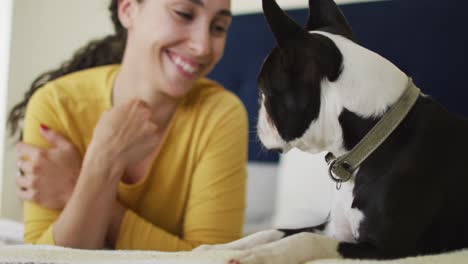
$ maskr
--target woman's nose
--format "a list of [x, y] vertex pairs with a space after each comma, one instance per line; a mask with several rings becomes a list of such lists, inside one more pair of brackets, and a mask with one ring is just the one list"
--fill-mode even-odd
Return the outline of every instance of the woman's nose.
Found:
[[193, 29], [191, 33], [190, 42], [190, 47], [191, 49], [197, 57], [208, 57], [211, 55], [212, 47], [210, 31], [209, 29], [205, 29], [205, 27], [198, 27], [197, 29]]

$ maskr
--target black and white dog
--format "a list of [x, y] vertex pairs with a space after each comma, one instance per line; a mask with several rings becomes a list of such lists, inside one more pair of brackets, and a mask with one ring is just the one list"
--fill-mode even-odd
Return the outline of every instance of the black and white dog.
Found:
[[[315, 227], [298, 230], [276, 230], [264, 231], [227, 244], [203, 247], [199, 249], [227, 249], [244, 250], [242, 255], [230, 263], [298, 263], [323, 258], [389, 259], [451, 251], [468, 247], [468, 154], [468, 121], [448, 112], [431, 98], [421, 94], [403, 121], [375, 151], [364, 161], [351, 179], [343, 184], [338, 191], [327, 222]], [[310, 16], [305, 29], [295, 23], [280, 8], [274, 0], [263, 0], [264, 13], [278, 45], [268, 56], [259, 74], [260, 108], [258, 126], [258, 134], [263, 144], [269, 149], [287, 150], [297, 148], [310, 153], [328, 151], [338, 156], [348, 153], [374, 126], [400, 98], [408, 86], [408, 76], [386, 59], [356, 44], [354, 35], [345, 18], [333, 0], [309, 0]]]

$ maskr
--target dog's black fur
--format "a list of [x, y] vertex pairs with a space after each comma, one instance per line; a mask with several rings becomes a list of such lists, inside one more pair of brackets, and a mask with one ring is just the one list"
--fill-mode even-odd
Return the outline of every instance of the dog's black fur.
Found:
[[[468, 187], [468, 120], [447, 111], [439, 104], [429, 97], [421, 95], [407, 117], [389, 137], [361, 166], [355, 178], [352, 207], [358, 209], [365, 215], [359, 227], [359, 236], [356, 243], [340, 242], [338, 252], [345, 258], [385, 259], [444, 252], [468, 247], [468, 198], [466, 194]], [[333, 83], [339, 79], [343, 71], [343, 54], [330, 38], [307, 31], [322, 31], [340, 35], [356, 43], [356, 38], [341, 12], [332, 0], [309, 0], [311, 15], [304, 31], [286, 15], [273, 0], [264, 0], [264, 12], [277, 41], [278, 46], [268, 56], [259, 75], [258, 84], [268, 118], [284, 141], [288, 142], [301, 137], [320, 113], [322, 87], [321, 82], [324, 78]], [[344, 149], [349, 150], [357, 144], [381, 117], [363, 117], [345, 108], [338, 117], [343, 133]], [[289, 235], [305, 231], [324, 230], [326, 223], [319, 226], [306, 229], [284, 230]], [[364, 71], [361, 78], [367, 78]]]

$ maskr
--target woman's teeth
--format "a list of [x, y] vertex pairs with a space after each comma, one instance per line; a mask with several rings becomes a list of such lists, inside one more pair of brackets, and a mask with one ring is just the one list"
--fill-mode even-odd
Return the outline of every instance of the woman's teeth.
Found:
[[176, 65], [177, 65], [183, 68], [184, 70], [185, 71], [191, 74], [194, 74], [196, 72], [197, 68], [183, 61], [180, 57], [176, 57], [174, 61]]

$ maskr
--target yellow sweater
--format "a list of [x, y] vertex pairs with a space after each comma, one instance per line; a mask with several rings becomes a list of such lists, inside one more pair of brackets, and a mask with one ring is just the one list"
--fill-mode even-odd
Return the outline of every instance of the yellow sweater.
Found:
[[[131, 185], [119, 182], [118, 198], [128, 209], [124, 215], [115, 249], [172, 251], [189, 250], [200, 244], [224, 243], [240, 238], [242, 231], [245, 203], [247, 144], [248, 137], [247, 116], [244, 107], [237, 97], [214, 82], [204, 79], [198, 81], [190, 92], [181, 100], [169, 125], [158, 155], [152, 164], [148, 174], [141, 181]], [[35, 92], [27, 107], [24, 126], [24, 141], [39, 147], [48, 147], [48, 143], [39, 134], [39, 124], [44, 124], [68, 138], [77, 148], [83, 156], [92, 138], [92, 132], [102, 112], [110, 108], [112, 84], [119, 66], [113, 65], [95, 68], [71, 74], [51, 82]], [[26, 202], [24, 207], [25, 243], [54, 244], [52, 228], [61, 211], [49, 210], [33, 203]], [[93, 218], [99, 215], [89, 215]]]

